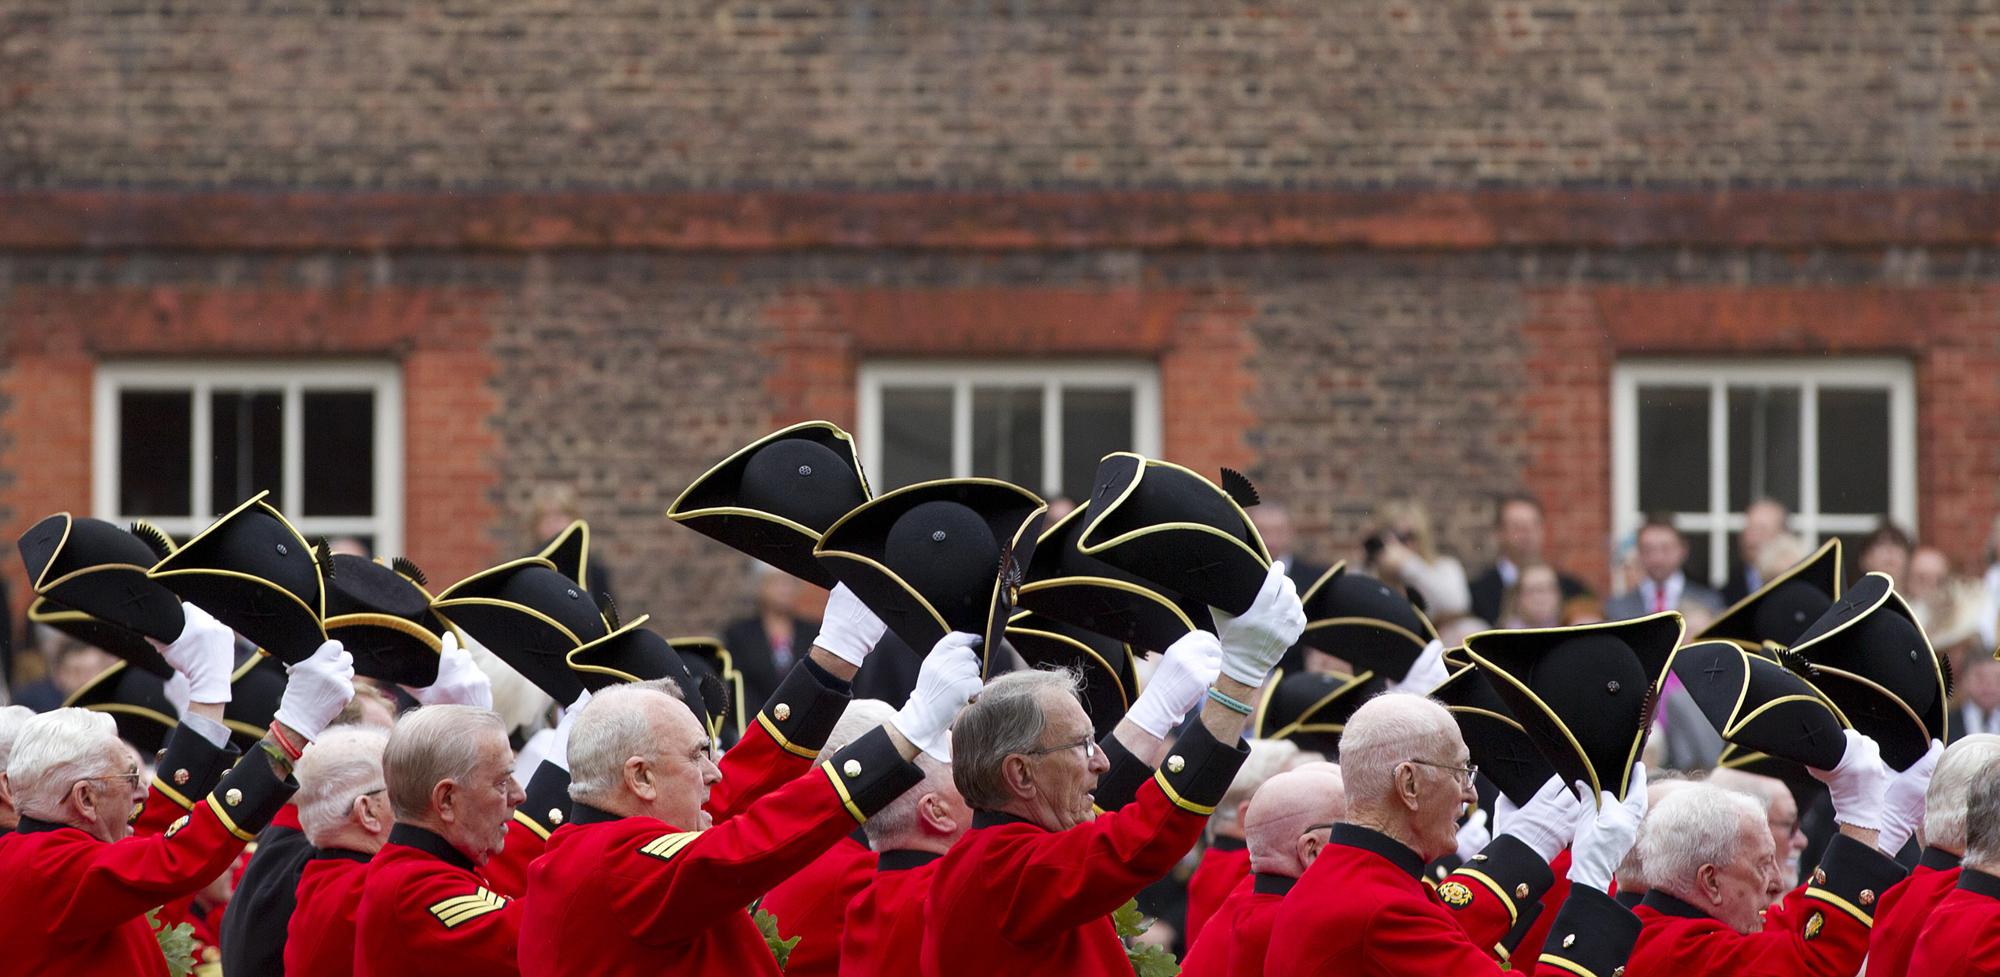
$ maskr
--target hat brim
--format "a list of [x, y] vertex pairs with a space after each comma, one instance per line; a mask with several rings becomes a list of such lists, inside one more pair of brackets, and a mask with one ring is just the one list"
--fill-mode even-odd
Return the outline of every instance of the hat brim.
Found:
[[258, 576], [230, 570], [208, 569], [154, 571], [151, 576], [186, 601], [209, 611], [216, 619], [287, 664], [295, 664], [309, 658], [327, 640], [319, 614], [296, 595]]
[[1838, 601], [1842, 594], [1842, 543], [1838, 537], [1830, 537], [1808, 557], [1784, 571], [1716, 616], [1690, 643], [1712, 640], [1727, 640], [1754, 651], [1766, 640], [1779, 640], [1770, 635], [1758, 634], [1754, 622], [1755, 609], [1782, 585], [1796, 580], [1810, 583], [1828, 594], [1830, 601]]
[[139, 669], [165, 680], [173, 678], [174, 670], [141, 633], [101, 619], [82, 611], [66, 607], [46, 597], [37, 597], [29, 606], [26, 616], [30, 622], [48, 626], [75, 639], [108, 652]]
[[[1128, 452], [1115, 452], [1101, 460], [1090, 502], [1092, 511], [1077, 541], [1078, 550], [1135, 575], [1165, 592], [1241, 614], [1251, 606], [1260, 590], [1272, 557], [1243, 507], [1220, 488], [1191, 469]], [[1220, 498], [1240, 521], [1248, 543], [1219, 527], [1189, 521], [1152, 521], [1128, 511], [1130, 501], [1149, 472], [1173, 472], [1193, 480]]]
[[394, 615], [374, 613], [359, 613], [329, 618], [325, 623], [328, 638], [339, 641], [353, 655], [355, 672], [362, 676], [414, 688], [427, 687], [437, 681], [442, 646], [441, 637], [417, 623]]
[[[1883, 743], [1885, 761], [1900, 771], [1928, 751], [1928, 740], [1947, 738], [1947, 707], [1949, 696], [1940, 659], [1921, 623], [1902, 596], [1895, 592], [1892, 579], [1879, 571], [1867, 574], [1843, 595], [1843, 599], [1853, 599], [1859, 591], [1867, 599], [1838, 616], [1831, 610], [1789, 649], [1810, 660], [1823, 671], [1839, 671], [1863, 681], [1896, 701], [1902, 710], [1914, 716], [1925, 732], [1922, 744], [1916, 748], [1914, 758], [1900, 747], [1894, 753], [1903, 763], [1890, 762], [1890, 747]], [[1929, 665], [1929, 676], [1934, 692], [1927, 707], [1920, 712], [1910, 707], [1907, 701], [1875, 680], [1843, 669], [1829, 669], [1816, 658], [1815, 651], [1876, 613], [1894, 613], [1909, 622], [1917, 635]], [[1861, 722], [1846, 705], [1841, 705], [1860, 730]], [[1833, 623], [1821, 629], [1830, 618]], [[1842, 610], [1837, 601], [1834, 610]]]
[[822, 444], [842, 457], [855, 473], [864, 499], [873, 498], [851, 437], [838, 426], [826, 421], [807, 421], [773, 432], [734, 452], [690, 483], [666, 510], [666, 517], [787, 573], [828, 589], [839, 582], [814, 554], [822, 532], [776, 514], [740, 505], [724, 487], [740, 480], [742, 470], [758, 450], [778, 440], [801, 437]]
[[575, 701], [584, 687], [567, 665], [567, 653], [584, 643], [576, 634], [555, 619], [529, 606], [495, 598], [466, 597], [449, 600], [440, 599], [434, 607], [435, 612], [488, 648], [497, 657], [563, 705]]
[[[723, 709], [717, 709], [713, 703], [704, 702], [708, 714], [705, 718], [712, 741], [738, 740], [747, 729], [749, 712], [745, 700], [743, 674], [733, 665], [733, 656], [719, 640], [704, 636], [667, 637], [668, 642], [684, 659], [697, 661], [714, 673], [723, 685], [729, 700]], [[690, 665], [690, 673], [698, 684], [700, 676], [693, 676], [694, 670]]]
[[[1843, 756], [1846, 721], [1839, 708], [1812, 685], [1777, 662], [1749, 653], [1731, 641], [1714, 640], [1692, 643], [1677, 652], [1674, 671], [1696, 705], [1726, 743], [1830, 771]], [[1767, 693], [1752, 700], [1752, 685], [1761, 685]]]
[[1490, 781], [1518, 807], [1532, 798], [1555, 772], [1476, 664], [1468, 662], [1456, 668], [1429, 696], [1443, 703], [1457, 723], [1473, 761]]
[[577, 518], [533, 555], [549, 561], [557, 571], [581, 587], [587, 587], [588, 562], [590, 543], [590, 531], [587, 521]]
[[[163, 748], [168, 737], [179, 722], [164, 691], [164, 681], [148, 672], [130, 670], [127, 660], [114, 663], [81, 686], [62, 703], [64, 708], [80, 708], [112, 715], [120, 739], [131, 744], [149, 759]], [[130, 691], [123, 687], [137, 676], [146, 676], [141, 680], [152, 685], [143, 702], [126, 701], [121, 695]]]
[[1083, 695], [1085, 708], [1099, 739], [1110, 734], [1126, 714], [1136, 693], [1136, 670], [1130, 646], [1119, 642], [1116, 660], [1107, 659], [1102, 651], [1075, 637], [1051, 628], [1048, 621], [1036, 621], [1032, 613], [1018, 615], [1005, 631], [1005, 636], [1029, 668], [1054, 666], [1079, 669], [1083, 672]]
[[1079, 551], [1075, 542], [1086, 521], [1089, 504], [1086, 500], [1040, 534], [1021, 589], [1021, 606], [1050, 618], [1150, 651], [1163, 651], [1192, 630], [1215, 631], [1214, 621], [1206, 605], [1164, 594], [1142, 579]]

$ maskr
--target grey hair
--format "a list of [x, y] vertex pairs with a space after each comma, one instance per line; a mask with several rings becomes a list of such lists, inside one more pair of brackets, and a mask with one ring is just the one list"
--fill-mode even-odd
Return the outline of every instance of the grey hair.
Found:
[[350, 817], [356, 798], [384, 787], [383, 757], [389, 736], [387, 731], [362, 725], [346, 725], [330, 728], [307, 748], [294, 769], [300, 787], [294, 798], [303, 831], [312, 844], [321, 848]]
[[48, 821], [60, 821], [63, 801], [75, 783], [81, 780], [116, 774], [124, 752], [113, 752], [119, 743], [115, 723], [109, 714], [78, 708], [62, 708], [35, 716], [22, 724], [5, 768], [17, 809], [22, 815]]
[[1967, 795], [1966, 846], [1965, 863], [1991, 873], [2000, 862], [2000, 763], [1987, 763], [1975, 777]]
[[1348, 720], [1341, 736], [1340, 764], [1350, 808], [1375, 804], [1392, 795], [1395, 789], [1394, 772], [1399, 763], [1418, 758], [1447, 763], [1455, 762], [1456, 757], [1420, 757], [1421, 752], [1435, 747], [1436, 740], [1457, 727], [1445, 707], [1425, 696], [1409, 693], [1383, 693], [1364, 703]]
[[1650, 887], [1682, 899], [1691, 899], [1698, 870], [1705, 865], [1729, 865], [1742, 859], [1746, 853], [1741, 850], [1745, 824], [1754, 824], [1763, 843], [1769, 845], [1765, 805], [1750, 795], [1703, 782], [1672, 792], [1647, 814], [1642, 823], [1637, 842], [1643, 879]]
[[888, 703], [878, 699], [856, 699], [849, 703], [834, 727], [820, 753], [825, 756], [845, 747], [872, 730], [889, 722], [896, 714], [897, 710]]
[[1075, 697], [1080, 696], [1081, 680], [1076, 673], [1065, 670], [1027, 670], [1011, 672], [994, 680], [982, 689], [977, 699], [960, 714], [953, 726], [953, 781], [970, 807], [977, 810], [998, 810], [1014, 800], [1004, 780], [1004, 758], [1036, 749], [1046, 722], [1043, 703], [1045, 693], [1056, 691]]
[[923, 796], [941, 791], [952, 785], [953, 769], [951, 764], [943, 763], [920, 751], [915, 762], [925, 775], [923, 780], [873, 815], [862, 826], [872, 849], [879, 852], [906, 847], [911, 836], [917, 831], [918, 806]]
[[14, 742], [24, 724], [37, 714], [26, 706], [11, 705], [0, 708], [0, 774], [5, 772]]
[[1968, 793], [1975, 782], [2000, 755], [2000, 734], [1974, 734], [1963, 738], [1946, 749], [1939, 761], [1926, 793], [1923, 835], [1924, 844], [1961, 853], [1967, 844]]
[[504, 738], [508, 732], [501, 715], [491, 710], [459, 704], [440, 704], [415, 709], [399, 718], [390, 734], [383, 755], [384, 776], [393, 813], [399, 822], [416, 823], [430, 818], [432, 793], [437, 784], [447, 780], [467, 784], [477, 771], [482, 733], [496, 733]]
[[680, 688], [667, 678], [611, 687], [595, 693], [577, 717], [570, 733], [568, 752], [571, 776], [569, 793], [572, 800], [602, 806], [616, 794], [622, 782], [625, 760], [634, 756], [653, 756], [661, 748], [645, 710], [641, 707], [646, 698], [658, 695], [681, 702]]

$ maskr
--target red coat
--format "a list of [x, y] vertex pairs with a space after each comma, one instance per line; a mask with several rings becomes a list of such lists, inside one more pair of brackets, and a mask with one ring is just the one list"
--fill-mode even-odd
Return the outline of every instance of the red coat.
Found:
[[875, 872], [861, 892], [848, 903], [841, 937], [838, 977], [921, 977], [920, 961], [927, 896], [940, 855], [926, 852], [899, 850], [879, 854]]
[[356, 914], [353, 973], [358, 977], [433, 977], [460, 973], [496, 977], [518, 973], [516, 950], [520, 929], [521, 903], [496, 893], [470, 860], [437, 833], [400, 823], [392, 829], [388, 842], [368, 865]]
[[970, 977], [1059, 973], [1067, 977], [1131, 977], [1131, 966], [1109, 917], [1112, 912], [1163, 875], [1192, 847], [1248, 751], [1218, 744], [1201, 725], [1195, 725], [1174, 746], [1164, 767], [1140, 788], [1134, 803], [1066, 831], [1052, 832], [1011, 815], [975, 811], [973, 829], [939, 861], [928, 899], [929, 911], [923, 940], [922, 973], [927, 977]]
[[289, 924], [283, 959], [286, 977], [346, 977], [353, 972], [357, 913], [371, 856], [363, 853], [337, 849], [319, 850], [303, 867]]
[[1907, 972], [1908, 977], [2000, 977], [2000, 877], [1973, 869], [1964, 869], [1958, 881], [1923, 928]]
[[1285, 897], [1297, 883], [1296, 878], [1261, 873], [1245, 878], [1227, 898], [1211, 919], [1202, 939], [1189, 953], [1182, 969], [1182, 977], [1262, 977], [1272, 931]]
[[786, 977], [834, 977], [838, 974], [843, 924], [849, 902], [862, 892], [874, 875], [876, 856], [868, 847], [851, 836], [839, 840], [804, 869], [782, 881], [765, 896], [759, 905], [774, 916], [779, 933], [785, 938], [800, 937], [800, 941], [792, 949], [785, 970]]
[[1187, 899], [1185, 945], [1191, 948], [1196, 946], [1206, 924], [1223, 903], [1250, 874], [1250, 857], [1242, 839], [1218, 837], [1203, 854], [1187, 885]]
[[1959, 857], [1935, 848], [1926, 848], [1919, 864], [1909, 877], [1882, 894], [1876, 906], [1875, 924], [1869, 939], [1868, 966], [1874, 974], [1900, 972], [1909, 965], [1918, 936], [1934, 911], [1954, 889], [1960, 876]]
[[1507, 960], [1519, 961], [1525, 966], [1539, 960], [1547, 937], [1563, 902], [1568, 898], [1571, 888], [1567, 875], [1572, 863], [1571, 852], [1566, 847], [1549, 864], [1553, 882], [1541, 896], [1539, 906], [1524, 935], [1511, 947]]

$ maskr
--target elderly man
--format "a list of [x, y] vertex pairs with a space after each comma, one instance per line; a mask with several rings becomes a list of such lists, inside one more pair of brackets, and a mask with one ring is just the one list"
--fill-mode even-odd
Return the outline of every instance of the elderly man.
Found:
[[1776, 778], [1729, 768], [1713, 770], [1707, 779], [1708, 783], [1757, 798], [1764, 808], [1778, 863], [1778, 870], [1772, 894], [1773, 901], [1799, 884], [1801, 869], [1799, 860], [1807, 845], [1807, 839], [1800, 827], [1800, 816], [1795, 796], [1783, 781]]
[[1286, 769], [1300, 756], [1301, 750], [1290, 740], [1251, 740], [1249, 757], [1237, 774], [1209, 822], [1209, 843], [1187, 885], [1186, 942], [1190, 948], [1196, 945], [1209, 919], [1251, 871], [1242, 818], [1251, 799], [1268, 780]]
[[1610, 974], [1624, 961], [1638, 928], [1635, 917], [1606, 894], [1615, 867], [1630, 848], [1645, 806], [1644, 769], [1634, 768], [1630, 796], [1624, 803], [1604, 792], [1593, 814], [1554, 779], [1513, 817], [1490, 845], [1432, 890], [1421, 879], [1425, 863], [1457, 850], [1458, 815], [1476, 799], [1468, 751], [1451, 713], [1432, 700], [1408, 693], [1388, 693], [1367, 702], [1350, 718], [1343, 733], [1341, 766], [1348, 806], [1347, 822], [1334, 827], [1328, 845], [1295, 887], [1274, 927], [1264, 972], [1275, 977], [1315, 975], [1500, 974], [1493, 951], [1515, 925], [1520, 906], [1538, 898], [1553, 880], [1547, 864], [1574, 835], [1568, 879], [1573, 883], [1553, 926], [1550, 944], [1535, 972], [1543, 975]]
[[2000, 974], [2000, 764], [1987, 764], [1973, 779], [1967, 802], [1965, 855], [1959, 880], [1923, 928], [1907, 972], [1910, 977], [1993, 977]]
[[1877, 907], [1876, 923], [1869, 938], [1868, 967], [1872, 974], [1900, 973], [1909, 965], [1919, 933], [1940, 904], [1951, 894], [1961, 875], [1960, 864], [1967, 846], [1967, 798], [1976, 778], [2000, 759], [2000, 734], [1975, 734], [1956, 741], [1944, 751], [1926, 791], [1921, 835], [1925, 847], [1912, 874], [1880, 896]]
[[313, 852], [302, 871], [284, 945], [284, 972], [291, 977], [343, 977], [352, 973], [356, 915], [369, 860], [385, 843], [394, 824], [387, 797], [381, 761], [389, 734], [379, 728], [350, 726], [331, 729], [306, 752], [295, 773], [300, 784], [297, 800], [298, 817]]
[[1252, 875], [1225, 900], [1183, 963], [1183, 977], [1255, 977], [1262, 974], [1271, 932], [1283, 900], [1328, 841], [1333, 826], [1345, 816], [1345, 794], [1337, 764], [1315, 763], [1269, 778], [1249, 801], [1242, 819]]
[[5, 835], [13, 830], [19, 818], [5, 774], [5, 769], [14, 741], [23, 725], [36, 714], [24, 706], [0, 706], [0, 835]]
[[1763, 804], [1748, 795], [1705, 784], [1683, 789], [1666, 798], [1646, 822], [1640, 845], [1643, 869], [1651, 888], [1637, 911], [1643, 927], [1626, 972], [1631, 977], [1698, 977], [1732, 975], [1743, 977], [1842, 977], [1856, 973], [1863, 962], [1877, 897], [1904, 875], [1901, 866], [1874, 848], [1886, 819], [1885, 800], [1891, 779], [1873, 740], [1849, 730], [1846, 752], [1834, 771], [1814, 773], [1828, 783], [1840, 829], [1808, 884], [1774, 908], [1769, 903], [1779, 859]]
[[864, 889], [846, 905], [838, 971], [841, 977], [920, 977], [925, 904], [937, 862], [970, 828], [972, 813], [953, 782], [951, 764], [924, 754], [916, 759], [925, 779], [871, 817], [863, 828], [877, 857], [875, 874]]
[[525, 975], [631, 975], [667, 973], [717, 977], [778, 976], [777, 966], [745, 906], [807, 864], [924, 776], [910, 760], [920, 751], [945, 756], [951, 722], [980, 685], [974, 635], [953, 632], [924, 659], [915, 691], [890, 723], [877, 727], [822, 762], [817, 769], [755, 799], [721, 822], [701, 808], [722, 777], [704, 726], [665, 683], [642, 683], [605, 690], [583, 710], [571, 739], [573, 815], [549, 840], [548, 851], [531, 868], [519, 960]]
[[[309, 659], [294, 665], [272, 728], [250, 756], [222, 775], [234, 752], [221, 719], [233, 663], [233, 638], [227, 628], [187, 604], [185, 631], [173, 644], [162, 646], [162, 655], [187, 681], [189, 704], [171, 740], [150, 796], [141, 790], [141, 774], [107, 714], [64, 708], [26, 722], [8, 760], [7, 778], [21, 813], [17, 830], [0, 840], [0, 934], [13, 972], [102, 975], [166, 975], [168, 965], [145, 917], [149, 911], [200, 891], [229, 866], [296, 787], [289, 777], [300, 744], [315, 738], [352, 695], [352, 660], [337, 642], [327, 642]], [[195, 789], [207, 794], [161, 833], [135, 836], [128, 819], [141, 801], [151, 810], [180, 810], [172, 797]]]
[[[1617, 891], [1615, 897], [1618, 902], [1628, 908], [1636, 908], [1642, 901], [1649, 888], [1641, 864], [1639, 847], [1635, 844], [1620, 864], [1614, 875]], [[1682, 779], [1655, 779], [1648, 782], [1648, 811], [1655, 809], [1666, 796], [1690, 785], [1693, 781]]]

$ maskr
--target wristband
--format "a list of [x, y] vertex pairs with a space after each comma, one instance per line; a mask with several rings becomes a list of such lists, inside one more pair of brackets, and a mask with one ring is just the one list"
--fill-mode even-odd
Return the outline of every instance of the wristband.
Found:
[[274, 720], [268, 729], [271, 737], [291, 761], [297, 761], [302, 757], [303, 748], [295, 746], [284, 733], [279, 723]]
[[1206, 691], [1206, 697], [1241, 715], [1248, 716], [1254, 711], [1254, 707], [1230, 696], [1213, 687], [1209, 687]]

